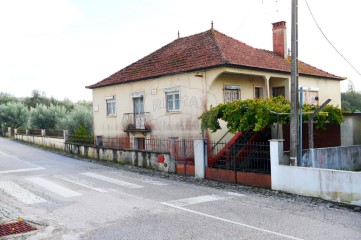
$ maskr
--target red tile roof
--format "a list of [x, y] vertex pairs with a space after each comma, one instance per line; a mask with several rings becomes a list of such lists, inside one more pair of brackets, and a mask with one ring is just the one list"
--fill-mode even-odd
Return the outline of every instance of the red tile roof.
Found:
[[[168, 75], [222, 66], [228, 66], [242, 68], [248, 68], [286, 73], [290, 73], [291, 65], [289, 59], [285, 59], [274, 52], [255, 48], [252, 47], [215, 30], [212, 29], [201, 33], [178, 39], [108, 77], [98, 83], [88, 86], [90, 89], [128, 82], [153, 78]], [[345, 78], [334, 75], [299, 61], [299, 70], [301, 74], [338, 80], [344, 80]]]

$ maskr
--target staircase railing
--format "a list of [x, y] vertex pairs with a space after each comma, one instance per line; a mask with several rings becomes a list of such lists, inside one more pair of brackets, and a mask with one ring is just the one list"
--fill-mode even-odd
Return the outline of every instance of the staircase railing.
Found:
[[267, 130], [267, 128], [265, 128], [261, 131], [256, 133], [251, 137], [250, 141], [247, 142], [246, 145], [241, 148], [237, 153], [235, 157], [236, 160], [238, 160], [239, 156], [243, 151], [244, 150], [248, 152], [246, 152], [246, 156], [245, 159], [248, 156], [250, 149], [249, 149], [251, 145], [252, 142], [257, 142]]
[[[217, 153], [215, 157], [212, 157], [212, 154], [210, 154], [211, 158], [210, 156], [208, 164], [210, 166], [214, 165], [214, 164], [232, 145], [233, 144], [244, 134], [242, 132], [238, 132], [232, 137], [228, 143], [226, 143], [224, 147]], [[215, 149], [215, 147], [219, 145], [220, 141], [218, 141], [212, 149], [210, 153]]]
[[211, 149], [212, 152], [219, 144], [229, 132], [229, 129], [216, 143]]
[[[215, 156], [210, 158], [209, 166], [219, 165], [219, 167], [231, 167], [232, 164], [235, 168], [236, 163], [248, 158], [248, 155], [251, 153], [252, 143], [259, 141], [264, 138], [266, 133], [268, 134], [268, 128], [266, 128], [261, 131], [256, 133], [252, 131], [248, 131], [243, 133], [238, 133], [227, 143], [224, 146]], [[218, 141], [212, 148], [212, 152], [222, 141]], [[208, 155], [212, 156], [212, 154]]]

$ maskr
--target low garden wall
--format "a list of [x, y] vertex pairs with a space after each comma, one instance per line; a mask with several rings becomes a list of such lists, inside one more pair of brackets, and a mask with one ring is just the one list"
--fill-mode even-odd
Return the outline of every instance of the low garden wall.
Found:
[[354, 146], [348, 146], [325, 148], [321, 148], [308, 150], [303, 152], [303, 166], [310, 167], [328, 169], [342, 170], [357, 171], [361, 171], [361, 145], [356, 145]]
[[114, 162], [124, 164], [128, 164], [141, 167], [148, 168], [160, 171], [171, 172], [175, 172], [175, 161], [171, 157], [169, 153], [156, 153], [147, 151], [139, 150], [125, 150], [106, 148], [93, 146], [89, 145], [90, 146], [69, 143], [65, 143], [65, 151], [74, 154], [84, 157]]
[[83, 157], [115, 162], [123, 164], [128, 164], [141, 167], [148, 168], [160, 171], [168, 172], [172, 172], [172, 173], [176, 171], [176, 166], [174, 158], [171, 157], [170, 153], [165, 153], [153, 152], [141, 150], [125, 150], [101, 147], [93, 146], [95, 145], [86, 145], [70, 143], [65, 142], [64, 138], [60, 138], [45, 136], [36, 136], [20, 134], [15, 134], [14, 138], [21, 141], [27, 142], [38, 145], [44, 146], [61, 150]]
[[325, 169], [317, 168], [293, 166], [282, 165], [284, 154], [283, 153], [283, 140], [271, 140], [271, 165], [272, 189], [296, 194], [323, 198], [328, 200], [361, 206], [361, 189], [360, 185], [361, 179], [361, 172]]
[[15, 139], [30, 143], [39, 145], [53, 148], [61, 150], [64, 150], [64, 146], [65, 140], [62, 138], [49, 137], [39, 136], [23, 135], [19, 134], [15, 134], [14, 137]]
[[259, 187], [264, 188], [271, 188], [271, 174], [251, 172], [237, 171], [228, 169], [212, 168], [207, 166], [208, 160], [208, 155], [207, 146], [205, 140], [201, 139], [202, 140], [195, 140], [194, 145], [194, 154], [195, 158], [194, 160], [195, 164], [193, 172], [196, 178], [207, 179], [218, 181], [240, 184]]
[[207, 179], [225, 182], [241, 184], [258, 187], [271, 189], [271, 175], [267, 174], [260, 173], [246, 172], [236, 172], [231, 170], [212, 168], [206, 168], [205, 171], [205, 178]]

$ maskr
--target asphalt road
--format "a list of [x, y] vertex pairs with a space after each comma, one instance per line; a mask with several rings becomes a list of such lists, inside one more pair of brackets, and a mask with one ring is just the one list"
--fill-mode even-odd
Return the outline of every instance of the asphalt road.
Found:
[[71, 158], [46, 151], [6, 139], [0, 138], [0, 223], [16, 220], [19, 216], [36, 226], [40, 230], [22, 235], [17, 235], [14, 239], [177, 239], [344, 239], [361, 239], [361, 213], [343, 208], [330, 208], [325, 205], [316, 205], [288, 199], [264, 196], [250, 192], [232, 191], [193, 184], [160, 177], [145, 175], [119, 168], [110, 167], [99, 163]]

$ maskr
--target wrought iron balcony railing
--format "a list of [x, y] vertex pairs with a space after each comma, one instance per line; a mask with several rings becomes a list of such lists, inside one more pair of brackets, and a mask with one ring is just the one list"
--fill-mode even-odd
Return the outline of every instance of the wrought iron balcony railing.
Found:
[[151, 129], [149, 125], [149, 119], [150, 113], [148, 112], [144, 112], [140, 113], [125, 113], [123, 116], [122, 125], [123, 123], [123, 128], [125, 132], [129, 132], [142, 131], [142, 132], [151, 131]]

